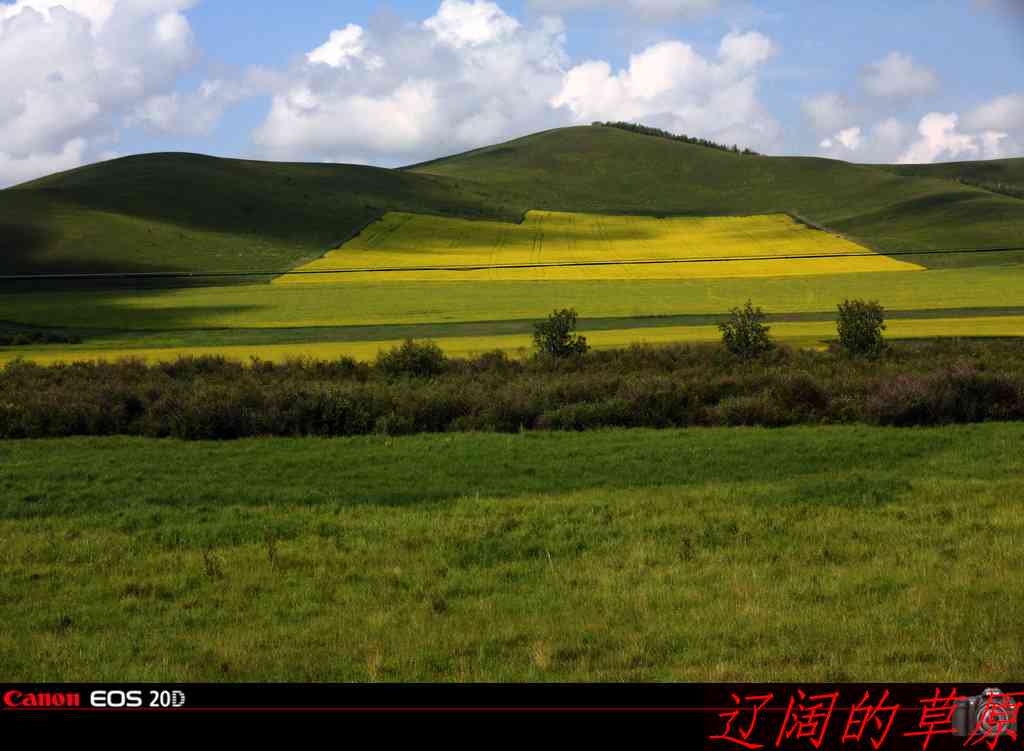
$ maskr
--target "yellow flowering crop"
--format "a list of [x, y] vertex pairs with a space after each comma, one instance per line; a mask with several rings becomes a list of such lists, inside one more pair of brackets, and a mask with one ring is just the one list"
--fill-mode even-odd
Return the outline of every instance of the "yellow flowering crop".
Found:
[[[922, 267], [880, 255], [850, 241], [803, 225], [784, 214], [737, 217], [679, 217], [667, 218], [531, 211], [520, 225], [393, 212], [367, 227], [357, 238], [294, 271], [303, 272], [348, 272], [287, 274], [275, 280], [276, 284], [372, 281], [655, 279], [730, 277], [757, 277], [918, 270]], [[839, 255], [831, 258], [786, 258], [816, 255]]]

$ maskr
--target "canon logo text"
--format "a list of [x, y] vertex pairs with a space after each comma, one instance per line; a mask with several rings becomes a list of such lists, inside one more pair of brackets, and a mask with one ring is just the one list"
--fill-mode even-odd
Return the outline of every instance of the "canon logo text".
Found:
[[4, 708], [50, 708], [81, 707], [81, 696], [77, 693], [51, 693], [45, 692], [37, 693], [11, 690], [4, 693], [3, 700]]

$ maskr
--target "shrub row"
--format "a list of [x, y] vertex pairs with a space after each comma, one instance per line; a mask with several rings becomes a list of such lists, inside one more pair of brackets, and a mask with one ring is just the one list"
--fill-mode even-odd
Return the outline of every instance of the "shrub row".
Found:
[[295, 360], [281, 365], [257, 360], [244, 364], [215, 357], [186, 358], [151, 366], [137, 360], [40, 366], [18, 360], [0, 369], [0, 439], [119, 434], [190, 439], [231, 439], [249, 436], [328, 436], [456, 431], [583, 430], [606, 427], [779, 426], [803, 423], [862, 423], [899, 426], [1024, 419], [1024, 343], [992, 341], [896, 347], [878, 361], [851, 360], [835, 353], [774, 349], [755, 362], [737, 358], [720, 346], [637, 346], [570, 357], [512, 360], [498, 351], [470, 359], [450, 359], [431, 346], [410, 344], [382, 355], [377, 362]]
[[676, 134], [660, 129], [629, 122], [594, 122], [593, 125], [615, 128], [645, 135], [658, 137], [666, 139], [745, 155], [760, 156], [761, 154], [748, 148], [741, 149], [736, 145], [729, 146], [706, 139]]

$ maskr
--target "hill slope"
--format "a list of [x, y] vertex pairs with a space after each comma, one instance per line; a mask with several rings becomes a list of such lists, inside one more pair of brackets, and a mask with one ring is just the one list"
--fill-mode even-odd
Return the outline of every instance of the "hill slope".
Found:
[[879, 165], [879, 167], [900, 175], [952, 179], [964, 179], [1006, 184], [1024, 187], [1024, 158], [1014, 158], [983, 161], [954, 162], [918, 165]]
[[[189, 154], [156, 154], [128, 157], [73, 170], [0, 191], [0, 273], [152, 271], [283, 271], [318, 256], [388, 210], [517, 221], [527, 209], [619, 213], [705, 215], [793, 212], [882, 251], [1024, 245], [1024, 201], [950, 180], [945, 165], [923, 168], [861, 166], [818, 158], [745, 156], [605, 127], [558, 129], [401, 170], [326, 164], [284, 164], [216, 158]], [[912, 256], [904, 258], [928, 266], [993, 264], [1024, 260], [1024, 252], [977, 255]], [[972, 162], [971, 170], [988, 176], [992, 169], [1014, 175], [1024, 173], [1024, 160], [1009, 160], [1008, 166]]]
[[[590, 126], [547, 131], [504, 144], [409, 168], [416, 173], [450, 177], [493, 187], [507, 203], [526, 203], [533, 208], [584, 211], [626, 211], [642, 213], [708, 214], [792, 211], [881, 250], [1024, 245], [1024, 202], [936, 177], [915, 175], [821, 158], [745, 156], [605, 127]], [[917, 261], [929, 265], [980, 263], [986, 259], [926, 256]], [[999, 253], [988, 262], [1007, 259]]]
[[1024, 200], [1024, 158], [1017, 158], [974, 162], [961, 162], [919, 165], [885, 165], [881, 167], [895, 174], [918, 177], [937, 178], [956, 181], [1003, 195], [1007, 195]]
[[369, 167], [315, 164], [288, 164], [225, 159], [189, 154], [153, 154], [123, 158], [53, 175], [0, 192], [0, 270], [4, 273], [211, 270], [283, 270], [320, 254], [390, 209], [515, 220], [520, 215], [515, 211], [501, 212], [482, 198], [475, 187], [463, 191], [449, 179]]

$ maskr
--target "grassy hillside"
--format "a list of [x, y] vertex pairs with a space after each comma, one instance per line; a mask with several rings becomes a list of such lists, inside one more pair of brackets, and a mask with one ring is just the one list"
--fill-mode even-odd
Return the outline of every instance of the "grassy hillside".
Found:
[[936, 178], [973, 180], [985, 182], [998, 183], [1024, 187], [1024, 158], [968, 162], [958, 162], [918, 165], [879, 165], [884, 169], [896, 174], [908, 176]]
[[[1024, 202], [938, 177], [909, 176], [874, 167], [818, 158], [745, 156], [610, 128], [589, 126], [548, 131], [503, 144], [411, 168], [416, 173], [452, 177], [492, 187], [505, 203], [522, 203], [538, 209], [709, 215], [793, 211], [883, 251], [959, 247], [995, 247], [1024, 244]], [[1007, 261], [1005, 253], [992, 256], [914, 257], [910, 260], [927, 265], [973, 265]]]
[[[1024, 201], [949, 180], [945, 168], [882, 168], [814, 158], [746, 156], [611, 128], [592, 126], [554, 130], [403, 170], [324, 164], [290, 164], [224, 159], [188, 154], [154, 154], [128, 157], [56, 174], [0, 192], [0, 273], [53, 272], [286, 270], [318, 256], [387, 211], [404, 211], [512, 221], [529, 209], [622, 213], [702, 215], [794, 212], [882, 251], [958, 247], [995, 247], [1023, 244]], [[980, 256], [916, 256], [905, 259], [928, 266], [997, 264], [1024, 259], [1024, 253]], [[989, 179], [1019, 178], [1024, 159], [958, 168]]]
[[511, 219], [520, 216], [515, 210], [503, 211], [485, 200], [475, 185], [464, 191], [448, 179], [374, 168], [342, 165], [288, 164], [223, 159], [189, 154], [154, 154], [123, 158], [54, 175], [0, 192], [0, 270], [4, 273], [211, 270], [283, 270], [314, 257], [390, 209]]
[[895, 174], [908, 176], [944, 179], [986, 190], [996, 194], [1024, 200], [1024, 158], [974, 162], [965, 162], [919, 165], [900, 165], [884, 166], [883, 168]]

